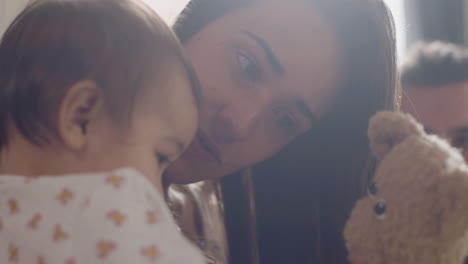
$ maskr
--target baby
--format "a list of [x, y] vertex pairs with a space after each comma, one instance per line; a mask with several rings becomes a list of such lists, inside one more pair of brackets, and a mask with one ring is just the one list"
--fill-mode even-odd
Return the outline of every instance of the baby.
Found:
[[42, 264], [145, 263], [181, 264], [186, 263], [194, 264], [203, 263], [202, 256], [179, 232], [162, 197], [161, 175], [164, 169], [183, 152], [194, 136], [198, 120], [197, 101], [198, 82], [195, 73], [183, 56], [182, 48], [173, 33], [157, 15], [139, 1], [125, 0], [43, 0], [32, 3], [18, 16], [3, 36], [0, 50], [0, 263]]

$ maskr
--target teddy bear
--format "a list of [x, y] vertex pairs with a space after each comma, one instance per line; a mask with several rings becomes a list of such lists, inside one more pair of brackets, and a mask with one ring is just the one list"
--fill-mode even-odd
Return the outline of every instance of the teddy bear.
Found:
[[348, 251], [348, 259], [353, 264], [463, 264], [468, 254], [468, 169], [459, 150], [450, 146], [448, 142], [434, 135], [428, 135], [420, 124], [410, 115], [393, 112], [382, 112], [377, 114], [370, 120], [368, 132], [371, 150], [379, 161], [373, 180], [368, 187], [367, 196], [358, 201], [353, 209], [344, 229], [344, 234]]

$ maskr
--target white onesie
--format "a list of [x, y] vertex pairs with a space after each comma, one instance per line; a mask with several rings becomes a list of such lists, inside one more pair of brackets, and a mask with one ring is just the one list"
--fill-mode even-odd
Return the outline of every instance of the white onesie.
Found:
[[93, 264], [98, 263], [121, 264], [143, 264], [147, 263], [170, 264], [198, 264], [205, 263], [200, 252], [183, 237], [173, 219], [162, 197], [145, 177], [133, 169], [122, 169], [113, 172], [96, 174], [66, 175], [60, 176], [32, 178], [4, 175], [0, 175], [0, 263], [37, 264]]

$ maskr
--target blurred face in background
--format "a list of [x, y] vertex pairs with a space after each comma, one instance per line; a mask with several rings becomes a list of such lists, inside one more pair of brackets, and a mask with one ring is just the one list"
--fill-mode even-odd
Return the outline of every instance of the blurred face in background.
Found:
[[443, 138], [447, 139], [453, 146], [461, 150], [465, 159], [468, 160], [468, 82], [461, 82], [457, 83], [449, 84], [439, 86], [423, 87], [403, 87], [404, 93], [402, 107], [403, 111], [407, 112], [414, 116], [425, 128], [428, 133], [436, 134]]

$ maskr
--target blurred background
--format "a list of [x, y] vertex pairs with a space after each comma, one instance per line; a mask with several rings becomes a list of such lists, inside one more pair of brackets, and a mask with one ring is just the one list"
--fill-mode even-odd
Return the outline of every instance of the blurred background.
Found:
[[[427, 42], [437, 40], [468, 46], [468, 0], [385, 0], [392, 12], [396, 22], [398, 54], [399, 60], [403, 60], [406, 56], [410, 47], [414, 44], [421, 41]], [[182, 10], [189, 0], [144, 0], [162, 16], [170, 25], [174, 22], [178, 14]], [[0, 0], [0, 37], [14, 18], [30, 0]], [[232, 256], [243, 256], [243, 252], [249, 252], [242, 247], [238, 248], [231, 248], [229, 249]], [[233, 263], [249, 263], [246, 261], [233, 261]], [[239, 231], [241, 239], [245, 234]], [[468, 142], [468, 132], [466, 138], [464, 142]], [[234, 197], [237, 193], [230, 196]], [[245, 247], [249, 247], [246, 243]]]
[[[418, 41], [442, 40], [459, 44], [468, 44], [468, 0], [386, 0], [393, 13], [396, 22], [399, 53], [399, 57], [403, 57], [408, 48], [414, 43]], [[173, 22], [180, 11], [186, 4], [189, 0], [144, 0], [151, 6], [169, 23]], [[29, 0], [0, 0], [0, 34], [4, 31], [10, 22]]]

